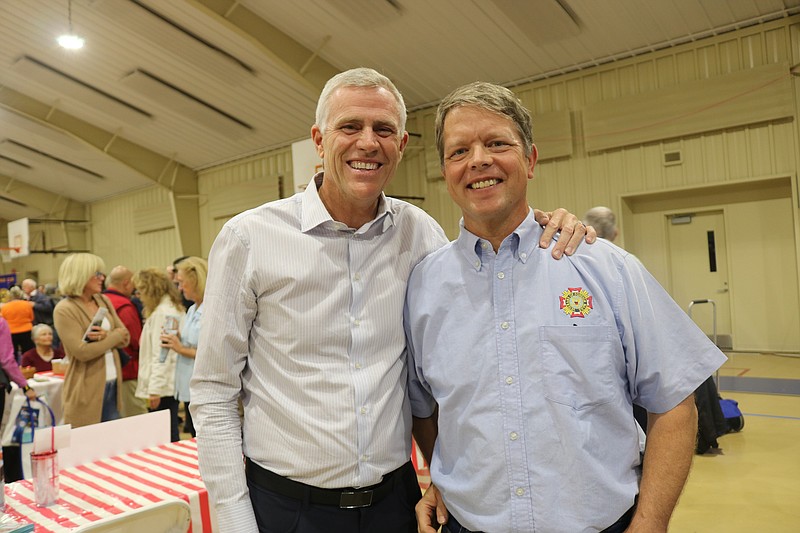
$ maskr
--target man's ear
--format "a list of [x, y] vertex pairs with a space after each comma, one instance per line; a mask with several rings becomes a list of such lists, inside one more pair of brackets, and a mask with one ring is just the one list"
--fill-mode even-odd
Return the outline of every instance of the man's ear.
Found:
[[538, 150], [536, 146], [532, 145], [531, 153], [528, 159], [528, 180], [532, 180], [534, 176], [534, 168], [536, 163], [538, 159]]
[[407, 131], [404, 131], [403, 133], [402, 140], [401, 138], [399, 149], [401, 159], [403, 154], [409, 138], [409, 135]]
[[318, 155], [321, 159], [324, 159], [324, 152], [322, 142], [322, 132], [320, 128], [315, 124], [311, 127], [311, 136], [317, 151]]

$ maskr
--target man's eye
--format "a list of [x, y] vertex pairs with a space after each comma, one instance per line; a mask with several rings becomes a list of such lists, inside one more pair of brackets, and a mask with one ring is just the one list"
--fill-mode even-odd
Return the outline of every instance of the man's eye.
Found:
[[381, 127], [383, 128], [378, 128], [375, 130], [378, 136], [386, 138], [395, 135], [395, 131], [391, 128], [387, 127]]
[[502, 148], [510, 145], [506, 141], [498, 140], [494, 140], [496, 141], [492, 141], [487, 145], [491, 148]]
[[346, 124], [340, 127], [340, 129], [346, 133], [353, 133], [359, 131], [359, 129], [356, 125], [352, 124]]
[[459, 148], [451, 151], [448, 157], [449, 160], [453, 160], [456, 161], [461, 159], [466, 155], [467, 151], [467, 150], [463, 148]]

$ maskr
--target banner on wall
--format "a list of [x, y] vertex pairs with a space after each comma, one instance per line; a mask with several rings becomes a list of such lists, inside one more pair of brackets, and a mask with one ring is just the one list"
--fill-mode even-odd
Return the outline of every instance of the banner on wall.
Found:
[[10, 274], [0, 274], [0, 289], [8, 289], [16, 285], [17, 285], [17, 273], [12, 273]]
[[28, 218], [22, 218], [8, 223], [8, 238], [9, 256], [11, 259], [28, 256], [30, 254], [29, 249], [29, 222]]
[[322, 170], [322, 161], [318, 155], [313, 139], [310, 138], [305, 140], [296, 142], [292, 144], [292, 157], [293, 179], [294, 184], [293, 193], [303, 192], [314, 175]]

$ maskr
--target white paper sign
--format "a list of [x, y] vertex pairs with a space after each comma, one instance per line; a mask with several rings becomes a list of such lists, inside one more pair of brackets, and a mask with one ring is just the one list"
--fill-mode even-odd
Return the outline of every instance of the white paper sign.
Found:
[[303, 141], [299, 141], [292, 144], [292, 161], [294, 188], [293, 191], [295, 193], [304, 191], [311, 178], [317, 173], [322, 170], [322, 161], [318, 155], [313, 139], [310, 138]]

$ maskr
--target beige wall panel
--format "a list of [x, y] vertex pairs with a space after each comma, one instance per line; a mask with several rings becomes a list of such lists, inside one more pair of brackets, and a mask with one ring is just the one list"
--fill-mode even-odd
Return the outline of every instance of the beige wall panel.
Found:
[[656, 58], [656, 72], [658, 87], [661, 88], [668, 88], [677, 84], [677, 77], [676, 72], [675, 57], [671, 55], [667, 56]]
[[742, 38], [742, 60], [745, 68], [753, 68], [762, 65], [766, 63], [765, 59], [763, 41], [763, 34], [754, 34], [756, 35], [746, 36]]
[[566, 89], [567, 105], [569, 109], [579, 109], [583, 107], [585, 99], [584, 92], [585, 86], [581, 78], [568, 79], [565, 85]]
[[635, 65], [628, 65], [619, 68], [618, 71], [619, 95], [623, 97], [633, 95], [638, 93], [638, 86], [637, 71]]
[[790, 78], [786, 74], [789, 65], [777, 64], [701, 81], [688, 82], [671, 89], [662, 89], [645, 94], [588, 105], [583, 114], [587, 150], [592, 151], [738, 126], [790, 117], [795, 112]]
[[625, 249], [634, 254], [667, 291], [671, 290], [669, 284], [670, 279], [667, 253], [668, 247], [665, 223], [665, 217], [663, 213], [639, 213], [634, 215], [632, 219], [623, 219], [620, 238], [623, 239]]
[[720, 43], [719, 45], [720, 69], [720, 74], [728, 74], [741, 70], [740, 49], [739, 38], [733, 38]]
[[600, 88], [603, 100], [613, 99], [620, 96], [618, 76], [618, 72], [615, 68], [614, 70], [607, 70], [600, 73]]
[[137, 217], [143, 210], [160, 208], [171, 217], [171, 207], [168, 190], [155, 186], [91, 204], [91, 251], [105, 260], [107, 270], [121, 263], [133, 270], [149, 267], [162, 267], [172, 262], [174, 258], [182, 255], [176, 230], [172, 228], [138, 233], [137, 228]]
[[772, 133], [770, 141], [770, 145], [775, 158], [775, 163], [774, 172], [777, 174], [789, 174], [794, 172], [795, 166], [797, 145], [795, 123], [787, 121], [769, 125]]
[[720, 73], [719, 67], [718, 50], [716, 45], [710, 45], [698, 48], [696, 52], [696, 57], [698, 73], [700, 79], [705, 79], [716, 76]]
[[588, 73], [583, 79], [584, 90], [583, 95], [584, 101], [580, 103], [583, 105], [600, 102], [603, 100], [602, 90], [602, 86], [599, 73]]
[[655, 63], [650, 59], [640, 62], [642, 63], [637, 62], [636, 66], [638, 77], [639, 92], [646, 92], [655, 89], [658, 85]]
[[781, 27], [776, 29], [764, 32], [765, 50], [766, 63], [773, 63], [790, 62], [789, 45], [789, 37], [787, 28]]
[[676, 66], [677, 82], [680, 84], [698, 79], [697, 64], [696, 52], [692, 50], [676, 54]]
[[198, 188], [200, 196], [200, 227], [202, 254], [207, 257], [211, 245], [219, 230], [227, 219], [235, 213], [220, 215], [220, 210], [225, 211], [217, 202], [216, 208], [212, 197], [220, 191], [233, 189], [232, 198], [226, 196], [222, 203], [230, 201], [237, 203], [237, 194], [243, 192], [235, 187], [247, 183], [244, 188], [251, 192], [254, 186], [259, 192], [239, 203], [243, 210], [279, 198], [278, 179], [282, 176], [284, 191], [288, 194], [293, 188], [291, 158], [291, 146], [274, 151], [198, 172]]
[[776, 199], [730, 205], [726, 209], [726, 224], [728, 231], [729, 266], [731, 275], [734, 346], [737, 350], [774, 351], [800, 351], [800, 330], [796, 311], [799, 307], [796, 256], [792, 246], [786, 245], [794, 241], [791, 198]]

